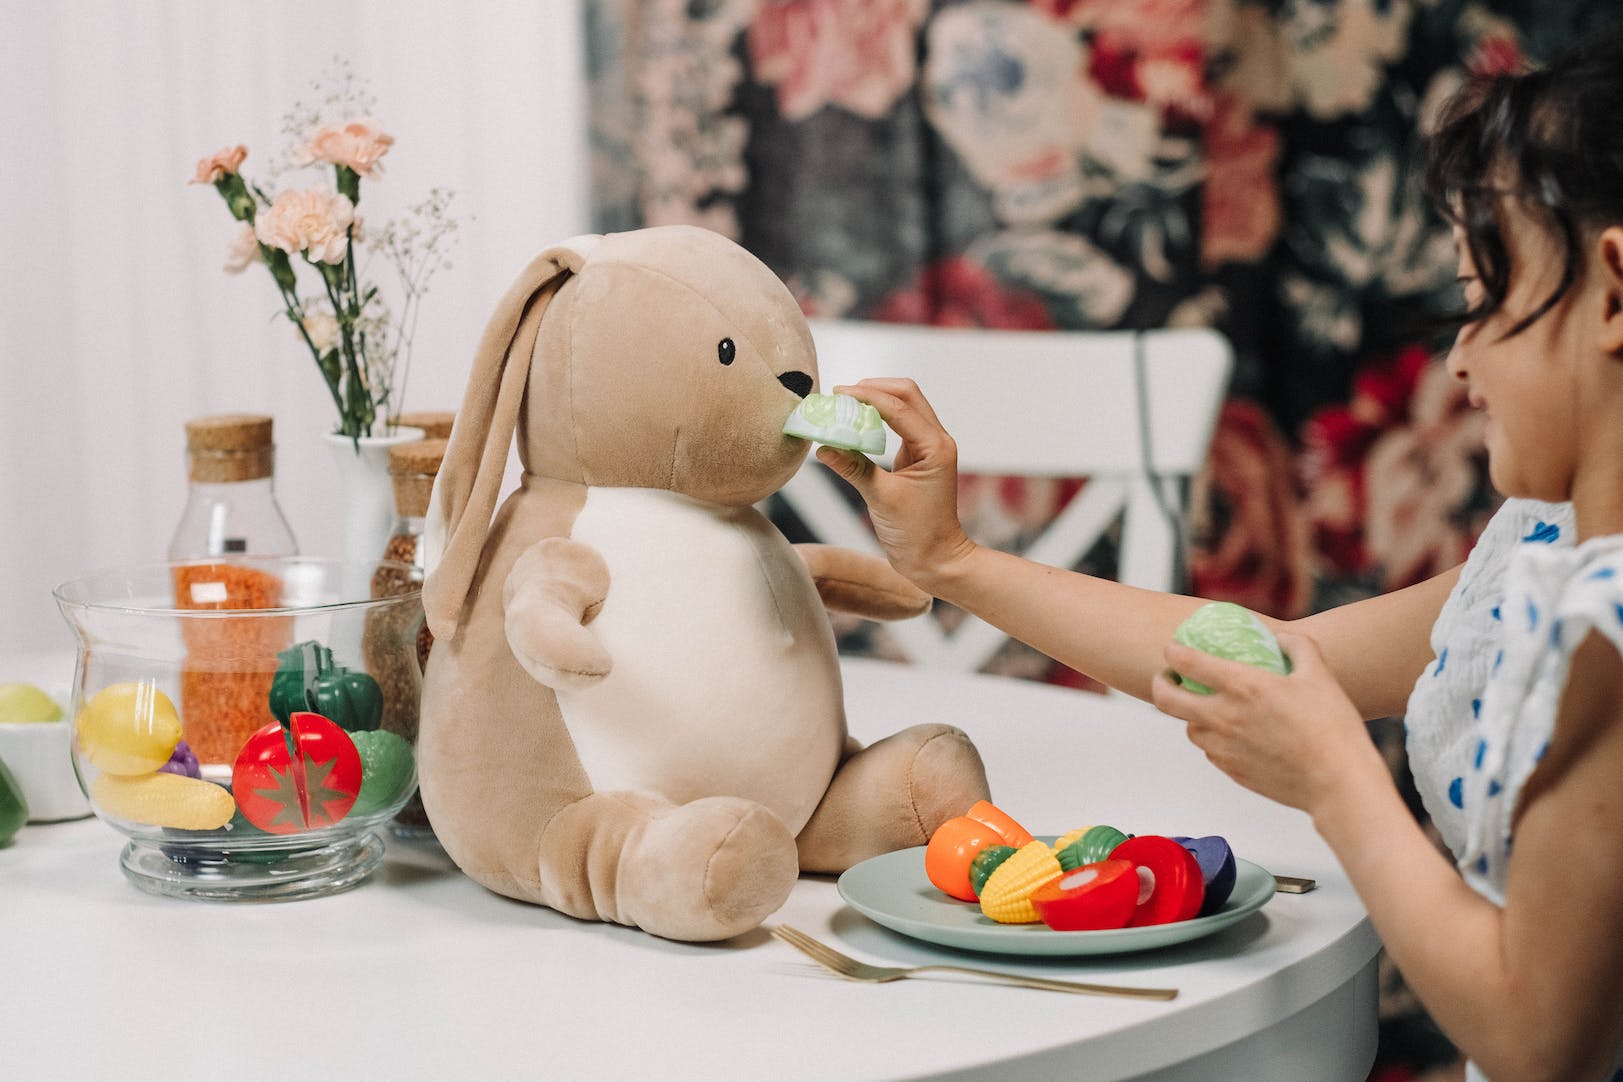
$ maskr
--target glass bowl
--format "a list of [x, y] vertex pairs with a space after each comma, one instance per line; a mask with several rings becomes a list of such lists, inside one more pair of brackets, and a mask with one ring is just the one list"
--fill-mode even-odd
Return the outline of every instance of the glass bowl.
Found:
[[422, 623], [421, 569], [392, 563], [358, 565], [311, 558], [218, 558], [123, 568], [62, 583], [53, 593], [79, 644], [71, 701], [73, 766], [95, 814], [130, 839], [120, 856], [124, 873], [141, 889], [163, 895], [209, 900], [286, 900], [334, 893], [359, 884], [383, 857], [382, 829], [416, 791], [415, 746], [421, 679], [416, 643]]

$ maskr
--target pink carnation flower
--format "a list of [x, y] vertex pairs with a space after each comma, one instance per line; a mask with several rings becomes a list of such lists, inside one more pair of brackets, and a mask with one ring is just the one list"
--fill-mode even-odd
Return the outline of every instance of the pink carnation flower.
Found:
[[381, 172], [379, 161], [388, 151], [394, 141], [393, 137], [383, 132], [376, 120], [362, 117], [340, 125], [327, 125], [316, 130], [304, 146], [297, 151], [296, 159], [301, 166], [320, 161], [346, 167], [363, 176], [370, 176], [375, 168]]
[[291, 253], [304, 252], [311, 261], [335, 264], [342, 262], [346, 253], [349, 230], [354, 218], [353, 203], [341, 194], [319, 190], [286, 190], [279, 194], [269, 208], [259, 214], [255, 223], [255, 234], [262, 244]]
[[244, 224], [238, 233], [228, 245], [226, 261], [223, 268], [227, 273], [234, 274], [240, 273], [259, 258], [259, 246], [253, 225]]
[[245, 145], [223, 148], [211, 156], [200, 160], [197, 165], [195, 175], [189, 183], [198, 184], [214, 184], [228, 175], [237, 174], [248, 153]]

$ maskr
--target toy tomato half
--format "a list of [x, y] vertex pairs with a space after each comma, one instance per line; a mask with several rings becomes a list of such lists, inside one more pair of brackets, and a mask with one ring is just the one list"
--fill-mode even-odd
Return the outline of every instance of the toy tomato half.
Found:
[[977, 802], [964, 814], [969, 818], [982, 823], [992, 828], [1002, 836], [1003, 843], [1018, 849], [1031, 842], [1034, 838], [1023, 826], [1001, 809], [988, 801], [982, 800]]
[[1004, 838], [990, 826], [966, 816], [959, 816], [945, 821], [931, 836], [925, 851], [925, 869], [930, 882], [949, 895], [962, 901], [975, 901], [977, 896], [971, 885], [970, 872], [971, 864], [978, 853], [988, 846], [1005, 844]]
[[351, 739], [337, 724], [318, 714], [297, 711], [290, 715], [286, 733], [279, 723], [270, 723], [252, 734], [239, 754], [233, 768], [233, 795], [244, 817], [255, 826], [270, 833], [284, 834], [333, 825], [346, 816], [356, 801], [362, 782], [362, 761]]
[[1082, 866], [1039, 888], [1032, 896], [1031, 900], [1039, 918], [1052, 929], [1060, 931], [1082, 931], [1120, 928], [1126, 925], [1137, 907], [1140, 885], [1136, 867], [1129, 860], [1107, 860]]
[[1129, 861], [1139, 869], [1140, 890], [1137, 907], [1127, 923], [1131, 927], [1170, 923], [1189, 919], [1199, 912], [1204, 896], [1204, 882], [1197, 860], [1184, 847], [1164, 836], [1142, 835], [1124, 841], [1113, 850], [1110, 859]]

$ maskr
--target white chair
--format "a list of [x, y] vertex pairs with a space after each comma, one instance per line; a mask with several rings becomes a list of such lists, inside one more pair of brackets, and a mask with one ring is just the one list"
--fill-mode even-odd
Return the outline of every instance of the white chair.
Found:
[[[1219, 333], [1205, 329], [1172, 329], [1141, 332], [1018, 331], [950, 328], [812, 319], [822, 390], [872, 377], [915, 378], [957, 444], [962, 473], [1088, 478], [1082, 490], [1022, 553], [1030, 559], [1057, 567], [1072, 568], [1119, 516], [1122, 520], [1118, 580], [1161, 591], [1180, 587], [1186, 483], [1203, 466], [1231, 371], [1231, 348]], [[862, 512], [841, 490], [844, 483], [812, 457], [780, 493], [790, 509], [820, 541], [875, 553], [880, 551]], [[1007, 640], [1000, 630], [968, 616], [949, 633], [928, 613], [886, 627], [910, 661], [969, 672], [985, 666]], [[899, 440], [892, 432], [884, 464], [889, 465]]]

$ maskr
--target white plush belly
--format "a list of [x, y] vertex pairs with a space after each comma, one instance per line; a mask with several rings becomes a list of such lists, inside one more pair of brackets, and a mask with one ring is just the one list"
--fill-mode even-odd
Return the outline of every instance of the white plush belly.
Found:
[[602, 553], [611, 579], [605, 603], [590, 625], [613, 659], [610, 676], [586, 691], [559, 693], [563, 718], [595, 791], [651, 790], [679, 803], [710, 795], [746, 796], [770, 808], [796, 833], [810, 817], [833, 772], [845, 734], [842, 692], [832, 631], [809, 574], [781, 534], [753, 508], [724, 509], [653, 489], [591, 488], [570, 536]]

